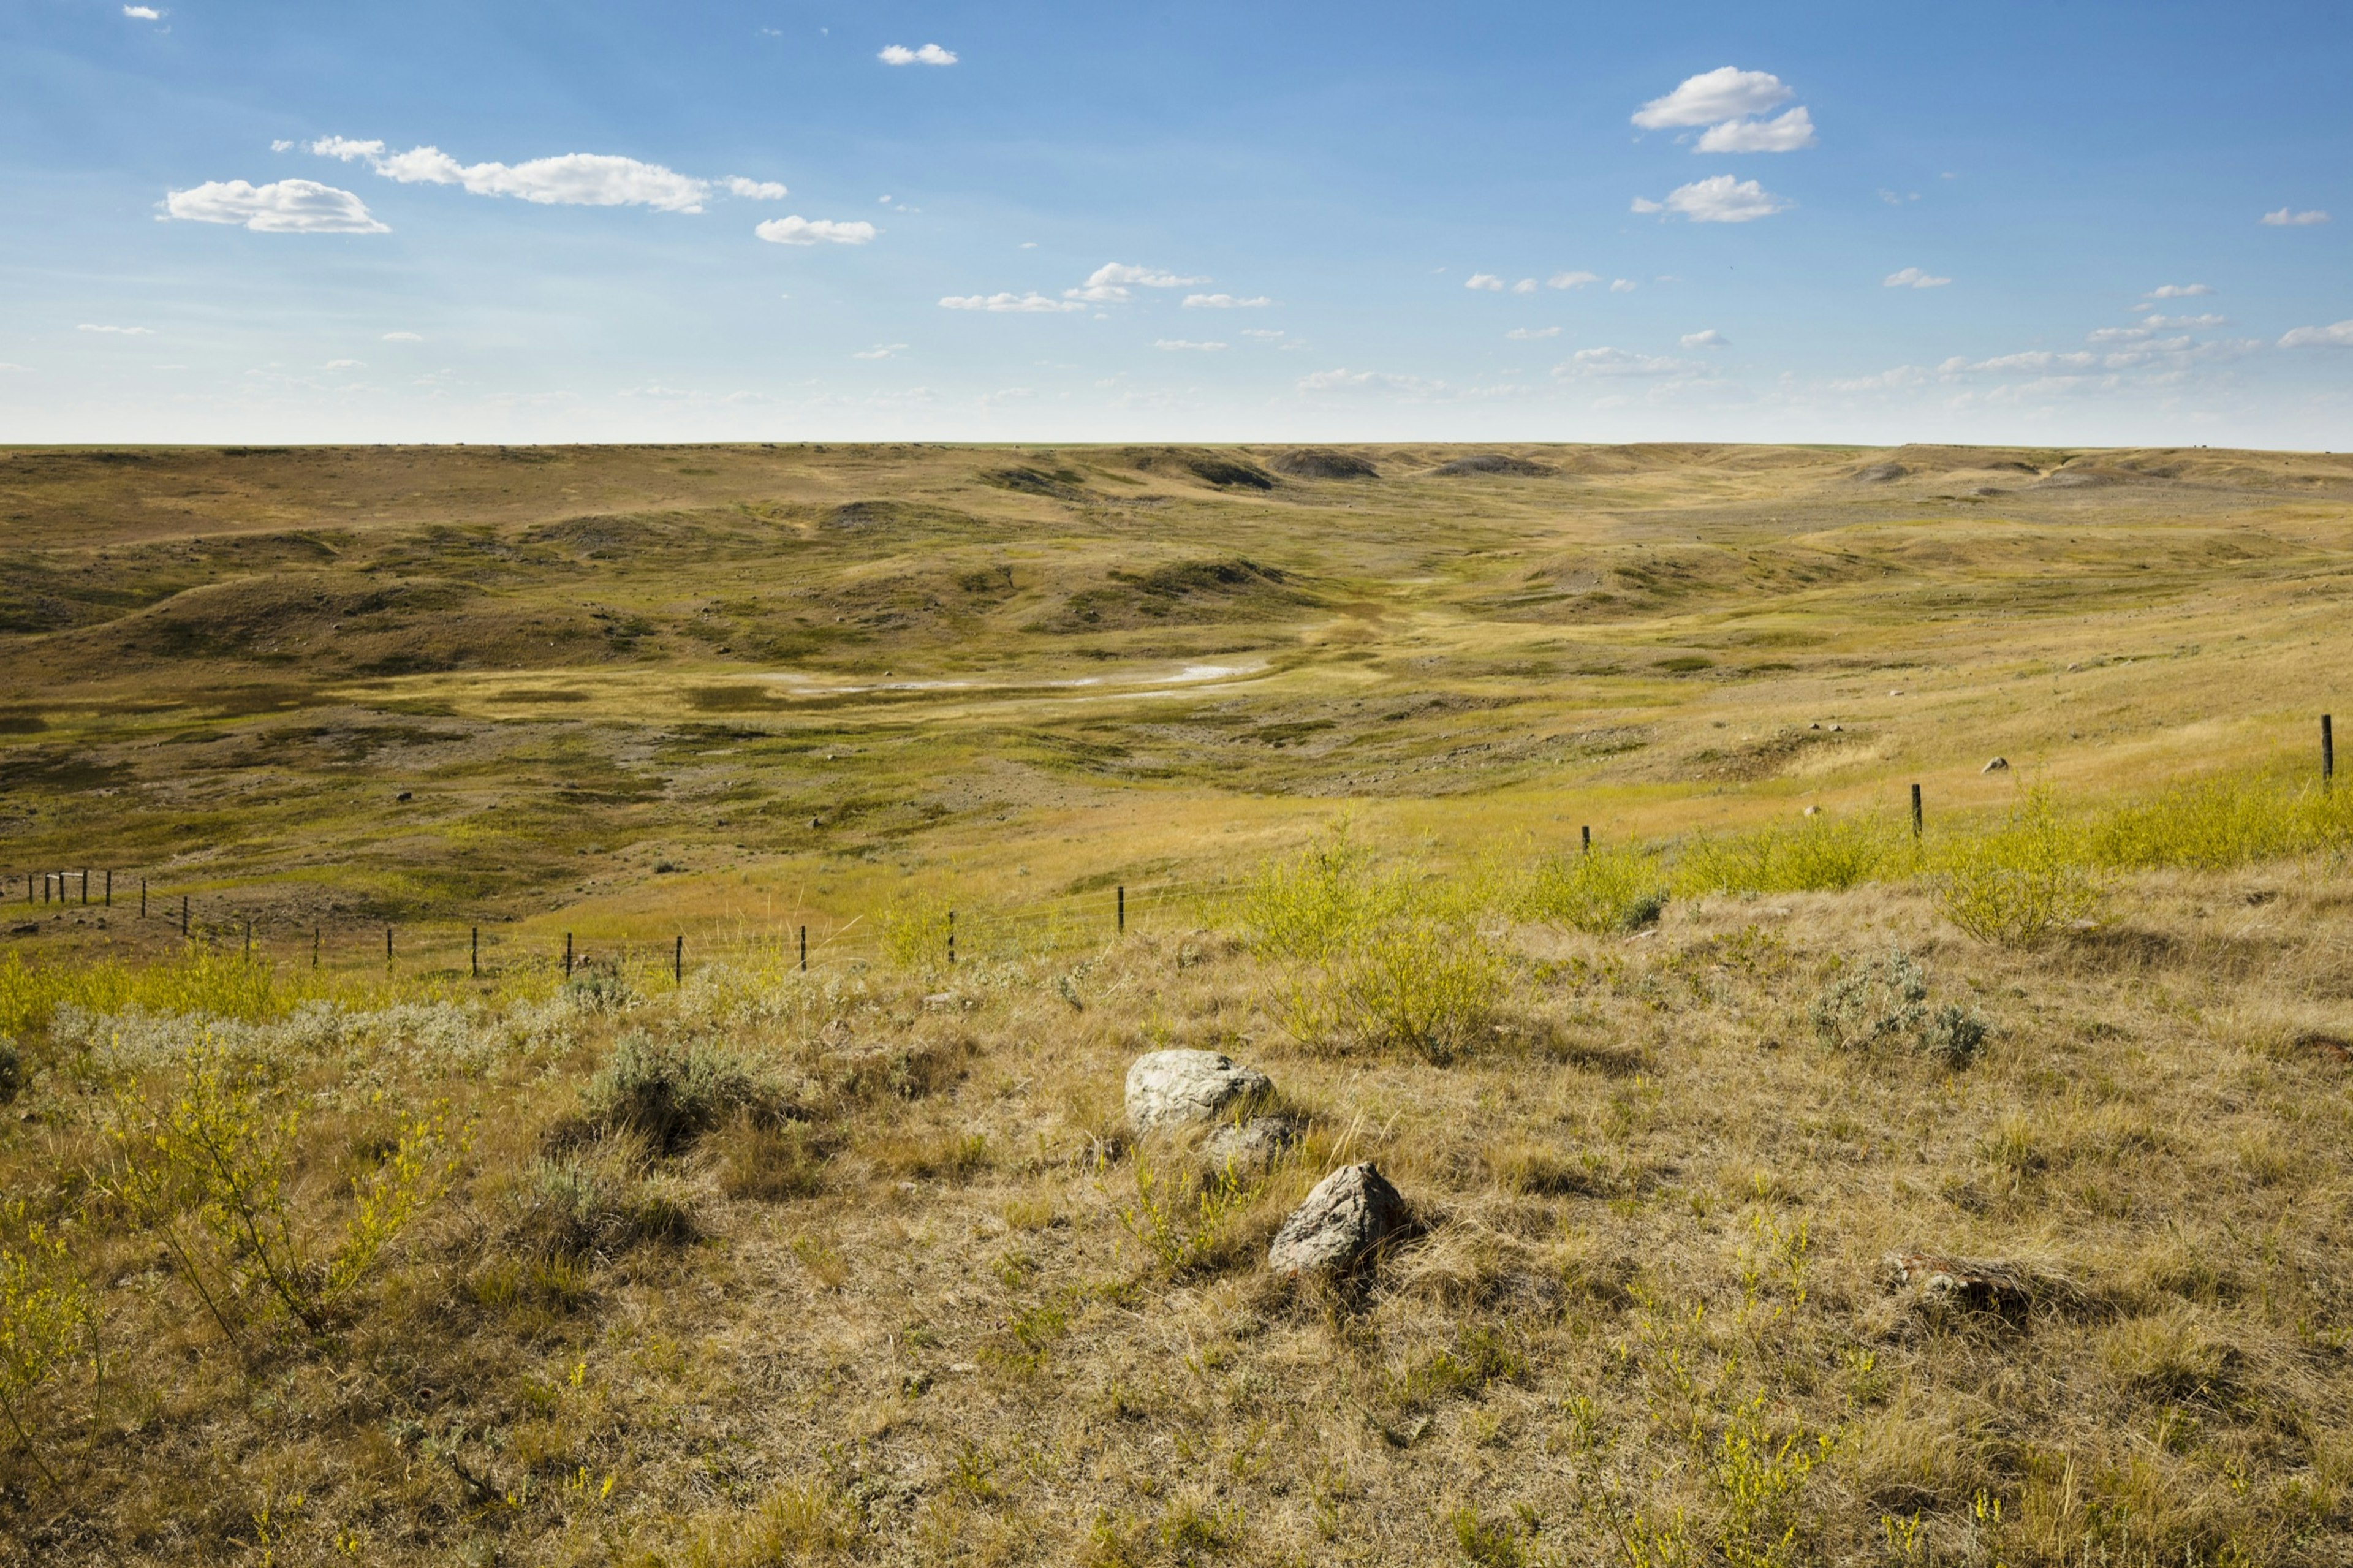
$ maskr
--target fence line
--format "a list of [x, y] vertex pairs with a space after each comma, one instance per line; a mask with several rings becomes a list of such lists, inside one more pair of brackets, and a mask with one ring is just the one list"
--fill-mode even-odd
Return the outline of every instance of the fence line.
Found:
[[[585, 967], [666, 972], [673, 978], [714, 961], [754, 962], [814, 972], [860, 967], [890, 958], [945, 966], [1040, 956], [1100, 945], [1137, 927], [1149, 932], [1207, 918], [1239, 889], [1229, 878], [1204, 878], [1132, 886], [1114, 882], [1095, 889], [1010, 902], [990, 898], [963, 901], [930, 889], [872, 911], [816, 926], [800, 909], [777, 916], [744, 910], [668, 924], [659, 935], [637, 931], [593, 940], [575, 931], [521, 935], [470, 915], [381, 926], [343, 924], [332, 934], [323, 921], [267, 921], [246, 912], [243, 895], [265, 894], [274, 884], [258, 881], [203, 900], [162, 888], [138, 878], [137, 905], [121, 911], [127, 930], [153, 930], [208, 949], [315, 968], [354, 969], [380, 964], [389, 973], [473, 978], [541, 971], [572, 973]], [[90, 871], [0, 873], [0, 909], [11, 901], [18, 875], [34, 910], [69, 905], [79, 910], [86, 884], [90, 910], [111, 909], [116, 868], [91, 868]]]

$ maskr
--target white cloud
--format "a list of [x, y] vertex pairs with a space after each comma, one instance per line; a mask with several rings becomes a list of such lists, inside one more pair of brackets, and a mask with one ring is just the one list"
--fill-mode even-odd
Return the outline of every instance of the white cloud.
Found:
[[1517, 295], [1529, 295], [1536, 292], [1538, 286], [1536, 280], [1532, 278], [1520, 279], [1512, 286], [1511, 292]]
[[1506, 286], [1501, 278], [1492, 274], [1475, 273], [1466, 280], [1464, 287], [1469, 289], [1499, 292], [1504, 291]]
[[1242, 298], [1223, 292], [1209, 294], [1189, 294], [1181, 301], [1185, 308], [1208, 309], [1250, 309], [1270, 307], [1273, 302], [1271, 298], [1263, 296]]
[[1577, 351], [1568, 361], [1555, 368], [1555, 374], [1586, 376], [1646, 376], [1670, 374], [1687, 368], [1683, 363], [1665, 356], [1652, 356], [1605, 346]]
[[413, 331], [397, 331], [383, 334], [382, 342], [415, 342], [424, 341], [421, 334]]
[[1948, 285], [1952, 280], [1949, 277], [1933, 276], [1917, 267], [1908, 267], [1887, 276], [1883, 281], [1883, 286], [1888, 288], [1908, 288], [1917, 289], [1934, 289]]
[[874, 226], [865, 221], [812, 220], [795, 215], [757, 224], [753, 231], [758, 238], [774, 243], [796, 246], [811, 246], [825, 243], [856, 246], [871, 242], [878, 232]]
[[2185, 285], [2167, 284], [2150, 291], [2145, 298], [2152, 300], [2162, 300], [2207, 296], [2216, 292], [2211, 287], [2202, 282]]
[[902, 343], [879, 344], [869, 350], [855, 352], [851, 357], [860, 360], [881, 360], [890, 358], [907, 350], [909, 345]]
[[2330, 215], [2325, 211], [2314, 209], [2298, 212], [2284, 206], [2276, 210], [2264, 213], [2259, 221], [2266, 226], [2307, 226], [2328, 223]]
[[780, 183], [754, 181], [742, 176], [728, 176], [723, 183], [730, 193], [739, 197], [765, 200], [782, 199], [789, 194], [786, 186]]
[[1662, 203], [1636, 198], [1630, 209], [1638, 213], [1679, 213], [1694, 222], [1741, 223], [1784, 212], [1792, 204], [1766, 191], [1755, 181], [1737, 181], [1727, 174], [1684, 184], [1668, 195]]
[[1683, 335], [1679, 341], [1681, 346], [1687, 350], [1713, 350], [1731, 347], [1731, 342], [1719, 331], [1713, 328]]
[[2280, 338], [2278, 346], [2286, 349], [2312, 346], [2353, 347], [2353, 319], [2325, 326], [2303, 327], [2292, 330]]
[[1630, 293], [1635, 291], [1639, 286], [1632, 280], [1625, 279], [1613, 279], [1609, 286], [1609, 291], [1613, 293]]
[[1004, 291], [990, 295], [953, 296], [941, 298], [941, 308], [952, 310], [1024, 313], [1061, 312], [1082, 310], [1085, 305], [1074, 300], [1059, 300], [1033, 292], [1020, 295]]
[[955, 65], [959, 61], [956, 54], [934, 43], [926, 43], [918, 48], [911, 49], [899, 45], [887, 46], [879, 52], [877, 58], [888, 65], [902, 66], [915, 64], [942, 67]]
[[293, 141], [283, 139], [278, 139], [272, 141], [269, 144], [270, 151], [274, 153], [281, 153], [290, 150], [294, 145]]
[[1246, 328], [1241, 330], [1240, 335], [1261, 339], [1280, 339], [1288, 335], [1284, 330], [1275, 329], [1255, 329]]
[[642, 205], [663, 211], [696, 214], [712, 193], [712, 182], [681, 174], [662, 165], [617, 155], [573, 153], [511, 165], [491, 161], [468, 165], [430, 145], [388, 154], [382, 142], [328, 137], [314, 142], [310, 150], [319, 155], [369, 163], [378, 174], [406, 184], [457, 184], [475, 195], [512, 197], [539, 205]]
[[1599, 281], [1599, 275], [1587, 271], [1578, 270], [1556, 272], [1546, 279], [1546, 286], [1556, 289], [1572, 289]]
[[1214, 341], [1201, 342], [1183, 340], [1162, 339], [1155, 340], [1153, 345], [1156, 350], [1174, 352], [1192, 351], [1202, 352], [1216, 352], [1227, 350], [1229, 344]]
[[150, 21], [161, 20], [164, 13], [154, 7], [140, 5], [123, 5], [121, 13], [127, 18]]
[[1130, 299], [1129, 287], [1170, 288], [1194, 286], [1210, 281], [1206, 277], [1185, 277], [1155, 268], [1129, 264], [1107, 263], [1090, 275], [1082, 287], [1064, 290], [1065, 299], [1092, 303], [1123, 302]]
[[92, 323], [79, 323], [77, 331], [94, 333], [120, 335], [153, 335], [153, 330], [142, 326], [129, 326]]
[[0, 362], [0, 372], [14, 373], [29, 373], [31, 367], [9, 362]]
[[1345, 367], [1308, 374], [1297, 383], [1298, 390], [1308, 393], [1356, 390], [1380, 389], [1421, 393], [1445, 391], [1445, 384], [1407, 374], [1373, 372], [1351, 372]]
[[330, 370], [364, 367], [364, 362], [348, 358], [342, 358], [326, 362], [322, 368]]
[[2139, 325], [2152, 329], [2180, 330], [2203, 330], [2227, 324], [2228, 318], [2218, 313], [2205, 313], [2194, 316], [2168, 316], [2158, 314], [2145, 317]]
[[355, 194], [308, 180], [290, 179], [256, 186], [242, 180], [207, 183], [188, 190], [168, 193], [164, 205], [171, 217], [181, 220], [241, 226], [256, 232], [316, 234], [378, 234], [389, 232], [389, 226], [375, 219]]
[[1557, 326], [1538, 329], [1524, 328], [1514, 328], [1504, 334], [1508, 341], [1539, 341], [1558, 336], [1563, 329]]
[[1817, 140], [1808, 109], [1799, 105], [1771, 120], [1735, 120], [1714, 125], [1700, 137], [1694, 151], [1702, 153], [1784, 153], [1813, 147]]
[[1834, 380], [1826, 384], [1830, 390], [1845, 393], [1858, 393], [1894, 390], [1918, 385], [1928, 380], [1928, 373], [1917, 366], [1901, 365], [1874, 375], [1849, 380]]
[[1644, 129], [1662, 129], [1712, 124], [1761, 113], [1788, 100], [1794, 92], [1771, 73], [1742, 70], [1727, 66], [1691, 77], [1668, 94], [1643, 104], [1631, 117], [1632, 123]]

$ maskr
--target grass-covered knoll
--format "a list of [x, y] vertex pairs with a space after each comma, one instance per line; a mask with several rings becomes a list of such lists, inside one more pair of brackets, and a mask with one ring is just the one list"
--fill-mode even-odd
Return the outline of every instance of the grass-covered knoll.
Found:
[[[2326, 1563], [2353, 1541], [2342, 1191], [2353, 893], [2344, 809], [2288, 784], [2111, 802], [2037, 795], [1919, 846], [1834, 820], [1811, 849], [1760, 835], [1440, 865], [1348, 827], [1235, 876], [1220, 914], [1198, 928], [944, 967], [913, 898], [871, 963], [801, 975], [785, 952], [667, 975], [600, 967], [428, 987], [195, 952], [160, 964], [11, 962], [0, 982], [14, 1050], [0, 1155], [0, 1538], [10, 1561], [1309, 1563]], [[1192, 1137], [1130, 1134], [1119, 1087], [1134, 1055], [1176, 1045], [1222, 1050], [1269, 1072], [1300, 1136], [1268, 1164], [1203, 1164]], [[1413, 1204], [1416, 1234], [1342, 1289], [1280, 1284], [1259, 1261], [1281, 1217], [1328, 1168], [1370, 1157]], [[1968, 877], [2088, 878], [2084, 923], [1969, 935]], [[1983, 1299], [1891, 1283], [1890, 1258], [1977, 1260]]]

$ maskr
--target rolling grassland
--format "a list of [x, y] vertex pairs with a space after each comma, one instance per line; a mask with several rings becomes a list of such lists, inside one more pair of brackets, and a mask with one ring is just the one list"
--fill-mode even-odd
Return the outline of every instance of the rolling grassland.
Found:
[[[0, 451], [0, 1561], [30, 1563], [1954, 1564], [2341, 1563], [2353, 1552], [2352, 793], [2321, 786], [2318, 716], [2353, 709], [2353, 458], [2244, 452], [1724, 447], [905, 447]], [[1283, 1218], [1329, 1173], [1367, 1161], [1397, 1186], [1409, 1223], [1337, 1274], [1284, 1279], [1263, 1261]], [[1122, 1100], [1130, 1064], [1169, 1048], [1222, 1052], [1274, 1086], [1209, 1123], [1139, 1130]]]

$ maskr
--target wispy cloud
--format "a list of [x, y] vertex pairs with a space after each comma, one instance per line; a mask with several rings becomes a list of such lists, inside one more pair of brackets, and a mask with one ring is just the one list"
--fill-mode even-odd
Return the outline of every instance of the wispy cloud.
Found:
[[375, 218], [356, 194], [308, 180], [290, 179], [257, 186], [242, 180], [206, 183], [187, 190], [169, 192], [163, 205], [170, 217], [180, 220], [240, 226], [258, 232], [307, 234], [381, 234], [390, 232], [388, 226]]
[[1790, 152], [1813, 147], [1818, 140], [1807, 108], [1799, 105], [1771, 120], [1747, 120], [1728, 121], [1713, 126], [1700, 137], [1694, 150], [1701, 153], [1742, 153]]
[[2278, 346], [2284, 349], [2319, 346], [2353, 348], [2353, 319], [2324, 326], [2310, 326], [2293, 329], [2280, 339]]
[[2216, 292], [2211, 287], [2202, 282], [2184, 285], [2167, 284], [2148, 292], [2144, 298], [2151, 300], [2165, 300], [2207, 296]]
[[1514, 328], [1504, 334], [1507, 340], [1527, 342], [1546, 340], [1560, 335], [1562, 329], [1557, 326], [1542, 328]]
[[878, 52], [877, 58], [885, 64], [896, 67], [918, 64], [939, 67], [952, 66], [958, 63], [959, 56], [935, 43], [927, 43], [913, 49], [895, 44], [887, 46]]
[[148, 21], [161, 20], [165, 13], [158, 8], [142, 5], [123, 5], [121, 13], [127, 18]]
[[1918, 267], [1907, 267], [1884, 278], [1882, 285], [1886, 288], [1905, 288], [1922, 289], [1939, 288], [1950, 284], [1952, 279], [1948, 277], [1932, 275]]
[[903, 343], [877, 344], [869, 350], [856, 352], [851, 355], [854, 359], [870, 361], [888, 359], [907, 350], [910, 345]]
[[1157, 350], [1171, 352], [1218, 352], [1226, 350], [1229, 345], [1222, 342], [1209, 341], [1204, 342], [1176, 339], [1155, 340], [1153, 346]]
[[1609, 291], [1619, 294], [1634, 292], [1639, 286], [1634, 280], [1624, 279], [1612, 279]]
[[1336, 368], [1310, 374], [1299, 379], [1297, 389], [1303, 393], [1324, 393], [1365, 390], [1386, 390], [1421, 394], [1439, 393], [1446, 390], [1446, 383], [1407, 374]]
[[1556, 375], [1587, 377], [1659, 376], [1680, 373], [1692, 368], [1683, 362], [1665, 356], [1652, 356], [1609, 346], [1577, 351], [1569, 360], [1554, 368]]
[[1472, 290], [1501, 292], [1507, 289], [1504, 279], [1493, 274], [1475, 273], [1465, 281], [1464, 288]]
[[1707, 329], [1699, 331], [1684, 334], [1679, 339], [1680, 346], [1686, 350], [1715, 350], [1731, 347], [1730, 340], [1717, 329]]
[[1259, 296], [1245, 298], [1221, 293], [1191, 294], [1185, 297], [1181, 304], [1186, 308], [1205, 309], [1250, 309], [1271, 307], [1273, 303], [1270, 297]]
[[153, 330], [144, 326], [132, 326], [85, 322], [78, 324], [76, 331], [94, 333], [129, 336], [144, 335], [153, 335]]
[[396, 331], [383, 334], [382, 341], [398, 342], [417, 342], [424, 341], [421, 334], [406, 331]]
[[665, 212], [700, 213], [705, 202], [722, 192], [774, 200], [784, 194], [784, 186], [732, 176], [719, 182], [684, 174], [662, 165], [618, 155], [574, 153], [509, 164], [494, 161], [466, 164], [430, 144], [392, 153], [383, 142], [329, 136], [312, 142], [309, 150], [319, 156], [367, 163], [377, 174], [401, 183], [458, 185], [474, 195], [511, 197], [535, 204], [599, 206], [640, 205]]
[[2279, 209], [2264, 213], [2260, 220], [2263, 226], [2283, 227], [2298, 226], [2310, 226], [2328, 223], [2331, 216], [2324, 210], [2315, 209], [2294, 211], [2284, 206]]
[[860, 220], [812, 220], [795, 215], [757, 224], [753, 231], [758, 238], [773, 243], [804, 247], [828, 244], [860, 246], [871, 242], [879, 232], [872, 224]]
[[1631, 211], [1643, 214], [1667, 213], [1680, 215], [1694, 222], [1739, 223], [1756, 220], [1788, 209], [1793, 204], [1763, 189], [1756, 180], [1739, 181], [1725, 174], [1682, 185], [1669, 194], [1662, 202], [1637, 197], [1631, 204]]
[[1163, 269], [1131, 264], [1107, 263], [1090, 275], [1082, 287], [1064, 290], [1065, 299], [1088, 303], [1116, 303], [1130, 300], [1133, 287], [1165, 289], [1194, 286], [1209, 282], [1207, 277], [1179, 276]]
[[943, 297], [939, 302], [943, 309], [1008, 313], [1047, 313], [1083, 310], [1086, 305], [1077, 300], [1058, 300], [1031, 291], [1024, 294], [1001, 291], [995, 294]]
[[1546, 280], [1547, 287], [1556, 289], [1571, 289], [1580, 288], [1600, 280], [1598, 275], [1588, 271], [1577, 270], [1566, 270], [1554, 273]]

